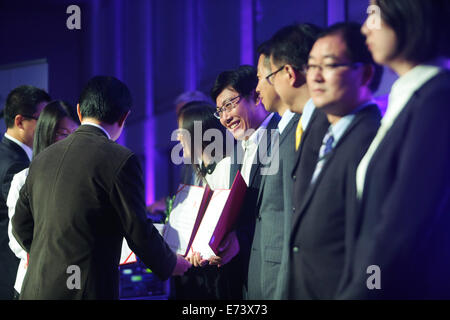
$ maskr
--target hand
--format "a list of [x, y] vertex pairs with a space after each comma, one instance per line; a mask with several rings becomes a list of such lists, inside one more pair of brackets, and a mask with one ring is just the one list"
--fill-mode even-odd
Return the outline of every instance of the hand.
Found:
[[187, 258], [190, 263], [195, 267], [202, 267], [208, 264], [208, 260], [202, 258], [201, 254], [198, 252], [193, 252], [191, 256]]
[[174, 269], [172, 273], [173, 276], [179, 275], [183, 275], [192, 265], [190, 262], [180, 255], [177, 255], [177, 262]]
[[226, 264], [239, 253], [240, 248], [236, 233], [233, 231], [228, 234], [222, 241], [218, 249], [219, 251], [219, 256], [214, 256], [209, 259], [209, 263], [212, 265], [217, 265], [220, 267]]

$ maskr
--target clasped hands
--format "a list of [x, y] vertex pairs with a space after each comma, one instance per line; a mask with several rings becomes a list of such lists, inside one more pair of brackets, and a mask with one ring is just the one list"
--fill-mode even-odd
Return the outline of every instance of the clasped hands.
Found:
[[207, 265], [216, 265], [220, 267], [228, 263], [233, 258], [238, 254], [240, 249], [238, 240], [235, 231], [228, 234], [222, 241], [219, 247], [219, 256], [214, 256], [208, 259], [203, 259], [199, 252], [194, 252], [190, 257], [186, 258], [193, 266], [197, 267], [201, 267]]

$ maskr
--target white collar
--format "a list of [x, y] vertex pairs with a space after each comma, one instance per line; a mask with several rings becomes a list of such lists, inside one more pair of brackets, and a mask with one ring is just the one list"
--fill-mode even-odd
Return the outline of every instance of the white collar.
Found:
[[316, 107], [315, 106], [312, 99], [310, 98], [306, 103], [303, 109], [303, 112], [301, 118], [301, 123], [303, 132], [306, 131], [307, 128], [312, 115]]
[[6, 133], [4, 135], [5, 139], [6, 138], [20, 146], [23, 149], [30, 161], [32, 160], [32, 150], [31, 148], [20, 141], [14, 138]]
[[415, 67], [402, 76], [393, 84], [389, 98], [388, 107], [385, 115], [381, 121], [381, 125], [366, 153], [360, 162], [357, 169], [356, 176], [357, 197], [361, 199], [363, 194], [365, 181], [366, 172], [370, 162], [377, 149], [392, 126], [397, 117], [404, 108], [415, 92], [423, 86], [427, 82], [439, 73], [443, 68], [444, 62], [437, 59], [433, 62], [419, 65]]
[[105, 133], [109, 140], [111, 140], [111, 136], [110, 135], [103, 127], [97, 124], [87, 121], [82, 121], [81, 125], [90, 125], [100, 129]]
[[387, 110], [385, 115], [382, 120], [382, 123], [389, 125], [394, 121], [397, 116], [403, 109], [416, 91], [432, 78], [442, 71], [444, 65], [438, 60], [429, 63], [418, 65], [396, 80], [392, 86]]
[[258, 145], [264, 133], [264, 132], [268, 125], [274, 114], [275, 113], [270, 113], [265, 119], [262, 123], [257, 129], [257, 130], [253, 132], [247, 140], [242, 140], [242, 147], [243, 147], [245, 151], [247, 147], [252, 144]]
[[288, 124], [294, 115], [294, 113], [288, 109], [283, 113], [283, 114], [278, 124], [278, 128], [280, 135], [281, 135]]

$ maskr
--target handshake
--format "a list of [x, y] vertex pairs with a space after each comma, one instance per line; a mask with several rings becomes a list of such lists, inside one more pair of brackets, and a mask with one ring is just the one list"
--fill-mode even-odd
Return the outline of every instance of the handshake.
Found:
[[194, 252], [189, 258], [185, 258], [181, 255], [177, 255], [177, 262], [172, 274], [174, 276], [178, 275], [182, 275], [193, 265], [196, 267], [200, 267], [204, 266], [208, 264], [212, 265], [216, 265], [220, 267], [228, 263], [233, 258], [238, 254], [240, 249], [238, 240], [235, 231], [229, 233], [227, 237], [224, 238], [219, 247], [219, 256], [214, 256], [207, 260], [203, 259], [199, 253]]

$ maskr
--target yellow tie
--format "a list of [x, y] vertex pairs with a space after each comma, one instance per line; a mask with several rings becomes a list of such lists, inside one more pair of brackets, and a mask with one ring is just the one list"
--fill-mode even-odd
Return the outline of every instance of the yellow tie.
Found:
[[300, 144], [303, 131], [303, 129], [301, 123], [302, 117], [300, 117], [296, 130], [296, 134], [295, 149], [297, 151], [299, 147]]

